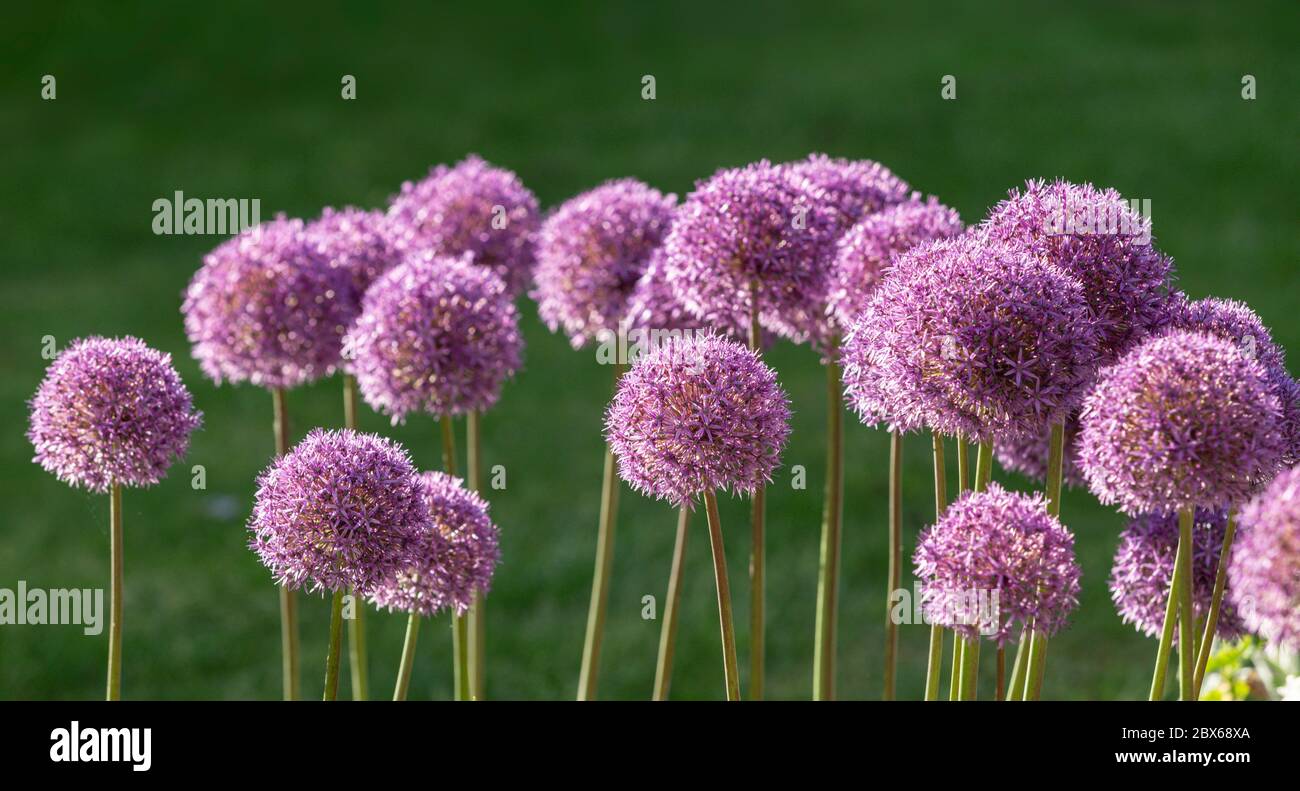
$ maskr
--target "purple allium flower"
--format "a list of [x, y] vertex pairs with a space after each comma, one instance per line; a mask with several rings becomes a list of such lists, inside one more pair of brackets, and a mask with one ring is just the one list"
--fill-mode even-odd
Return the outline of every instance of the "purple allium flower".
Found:
[[[1036, 435], [1012, 435], [994, 438], [995, 456], [1000, 466], [1007, 471], [1016, 472], [1038, 481], [1046, 481], [1048, 468], [1051, 427]], [[1072, 413], [1064, 423], [1062, 484], [1072, 487], [1085, 487], [1086, 483], [1077, 463], [1079, 421], [1077, 413]]]
[[634, 179], [613, 180], [565, 202], [545, 221], [537, 238], [534, 298], [538, 303], [539, 314], [552, 331], [562, 327], [574, 348], [581, 348], [601, 330], [615, 330], [625, 314], [629, 297], [646, 268], [652, 252], [660, 246], [673, 216], [677, 196], [663, 194]]
[[1237, 606], [1251, 631], [1294, 650], [1300, 650], [1300, 465], [1282, 473], [1259, 495], [1242, 510], [1240, 517], [1241, 530], [1232, 550], [1228, 580]]
[[715, 328], [749, 327], [753, 292], [757, 292], [759, 316], [763, 326], [795, 341], [820, 340], [826, 334], [824, 302], [828, 264], [823, 263], [824, 252], [844, 229], [838, 210], [810, 195], [789, 170], [764, 160], [740, 168], [720, 170], [708, 180], [700, 181], [679, 208], [664, 243], [665, 275], [687, 310]]
[[749, 493], [769, 481], [789, 434], [789, 403], [773, 372], [755, 353], [734, 342], [710, 333], [674, 339], [641, 357], [622, 378], [606, 415], [606, 437], [619, 463], [620, 475], [637, 491], [683, 506], [699, 494], [720, 489]]
[[787, 168], [802, 188], [816, 199], [833, 207], [839, 213], [841, 230], [846, 229], [866, 216], [907, 200], [912, 193], [908, 184], [883, 165], [871, 160], [850, 160], [814, 153], [803, 160], [787, 163], [783, 167]]
[[276, 460], [259, 476], [255, 504], [247, 527], [253, 534], [250, 546], [272, 573], [276, 582], [294, 590], [305, 586], [310, 591], [356, 590], [364, 595], [406, 566], [408, 548], [419, 532], [428, 528], [430, 517], [409, 453], [391, 440], [350, 430], [332, 431], [315, 429], [290, 451]]
[[854, 319], [865, 307], [867, 295], [875, 286], [893, 257], [925, 241], [956, 236], [962, 232], [963, 225], [957, 212], [945, 206], [932, 197], [923, 203], [917, 195], [913, 200], [895, 205], [865, 217], [839, 238], [828, 294], [828, 309], [841, 327], [849, 327]]
[[[639, 330], [647, 331], [662, 330], [669, 332], [702, 329], [702, 321], [687, 311], [676, 295], [665, 275], [663, 264], [663, 248], [659, 247], [652, 252], [646, 269], [635, 285], [628, 299], [626, 312], [622, 324], [623, 328], [628, 331]], [[741, 338], [738, 327], [734, 334]]]
[[469, 609], [476, 593], [487, 594], [499, 556], [498, 530], [489, 517], [487, 503], [476, 493], [465, 488], [462, 480], [440, 472], [425, 472], [418, 475], [421, 494], [429, 509], [432, 521], [428, 527], [420, 531], [410, 547], [408, 565], [377, 588], [369, 598], [376, 606], [429, 616], [449, 606], [460, 616]]
[[996, 240], [1022, 245], [1025, 249], [1070, 273], [1083, 284], [1085, 296], [1094, 312], [1101, 338], [1101, 364], [1110, 362], [1150, 330], [1158, 328], [1167, 316], [1168, 289], [1173, 269], [1173, 261], [1153, 247], [1150, 219], [1133, 210], [1132, 205], [1113, 189], [1099, 189], [1090, 184], [1079, 185], [1060, 180], [1050, 183], [1033, 179], [1021, 190], [1010, 190], [1008, 199], [992, 209], [980, 229]]
[[[922, 582], [925, 612], [930, 622], [953, 628], [969, 639], [985, 636], [1001, 645], [1016, 637], [1024, 626], [1032, 626], [1050, 636], [1062, 629], [1070, 612], [1078, 605], [1080, 570], [1075, 558], [1073, 535], [1047, 510], [1044, 496], [1009, 492], [992, 482], [983, 493], [967, 492], [951, 504], [937, 524], [920, 534], [914, 559], [916, 577]], [[974, 609], [972, 600], [980, 602], [982, 597], [985, 606]]]
[[[1114, 560], [1109, 584], [1112, 598], [1123, 621], [1132, 624], [1147, 637], [1158, 637], [1162, 631], [1179, 538], [1178, 514], [1144, 514], [1132, 520], [1122, 534]], [[1209, 613], [1226, 527], [1226, 514], [1198, 509], [1193, 532], [1192, 578], [1193, 582], [1193, 609], [1198, 623]], [[1221, 605], [1216, 632], [1221, 639], [1232, 641], [1244, 635], [1245, 626], [1237, 609], [1226, 596]], [[1231, 586], [1224, 589], [1231, 594]]]
[[301, 221], [278, 216], [223, 243], [206, 256], [187, 289], [182, 309], [186, 331], [203, 372], [217, 384], [248, 382], [265, 388], [290, 388], [334, 373], [340, 363], [343, 336], [356, 311], [355, 296], [346, 278], [316, 251]]
[[900, 256], [868, 300], [867, 307], [851, 329], [843, 351], [847, 395], [865, 422], [887, 421], [893, 430], [908, 430], [923, 424], [943, 433], [982, 441], [1005, 435], [1033, 435], [1064, 419], [1076, 408], [1094, 374], [1097, 341], [1080, 284], [1062, 270], [1010, 246], [991, 242], [977, 234], [923, 243]]
[[306, 226], [311, 245], [330, 267], [344, 273], [355, 295], [355, 309], [359, 313], [362, 298], [369, 287], [378, 277], [401, 262], [403, 257], [392, 240], [386, 215], [381, 211], [349, 207], [339, 210], [326, 207], [319, 218]]
[[492, 267], [507, 284], [512, 295], [522, 292], [530, 282], [534, 261], [533, 244], [539, 221], [539, 211], [537, 199], [514, 172], [491, 165], [474, 154], [452, 167], [438, 166], [423, 181], [402, 183], [400, 194], [391, 199], [388, 214], [393, 224], [394, 242], [405, 252], [431, 252], [435, 255], [457, 257], [469, 252], [476, 264]]
[[1082, 410], [1078, 459], [1089, 486], [1103, 504], [1116, 504], [1127, 514], [1179, 511], [1191, 507], [1223, 510], [1242, 502], [1277, 471], [1285, 444], [1281, 431], [1281, 407], [1259, 362], [1245, 357], [1234, 343], [1206, 333], [1174, 330], [1142, 342], [1101, 373]]
[[1170, 326], [1177, 329], [1207, 332], [1235, 343], [1247, 357], [1253, 357], [1263, 365], [1268, 379], [1282, 406], [1284, 432], [1288, 448], [1284, 462], [1290, 464], [1300, 460], [1300, 384], [1287, 373], [1284, 350], [1272, 340], [1271, 334], [1257, 314], [1244, 303], [1229, 299], [1209, 298], [1191, 301], [1180, 291], [1171, 301], [1172, 305]]
[[99, 493], [108, 492], [113, 484], [144, 488], [160, 481], [171, 464], [186, 454], [191, 433], [201, 425], [201, 413], [193, 411], [191, 395], [174, 369], [170, 355], [151, 348], [136, 338], [109, 339], [93, 337], [75, 341], [53, 361], [30, 404], [31, 410], [28, 437], [36, 451], [33, 460], [63, 482]]
[[518, 329], [518, 313], [503, 282], [491, 269], [473, 265], [468, 257], [453, 260], [426, 253], [414, 255], [381, 277], [366, 294], [361, 315], [346, 341], [361, 394], [369, 405], [400, 423], [409, 412], [423, 412], [437, 416], [487, 410], [497, 401], [503, 383], [521, 367], [522, 338]]

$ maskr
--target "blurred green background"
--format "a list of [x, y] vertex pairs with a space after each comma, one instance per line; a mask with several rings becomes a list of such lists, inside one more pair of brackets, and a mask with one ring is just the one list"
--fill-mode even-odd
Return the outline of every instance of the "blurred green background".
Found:
[[[216, 237], [152, 235], [152, 201], [181, 189], [190, 197], [261, 198], [262, 212], [314, 216], [324, 204], [380, 206], [402, 181], [473, 152], [516, 170], [548, 207], [607, 178], [631, 175], [680, 194], [718, 167], [818, 152], [877, 159], [975, 221], [1011, 187], [1032, 176], [1090, 180], [1151, 201], [1158, 243], [1177, 260], [1184, 290], [1248, 300], [1290, 349], [1300, 342], [1297, 232], [1297, 5], [1104, 3], [923, 8], [911, 3], [862, 3], [836, 8], [757, 2], [717, 8], [694, 2], [581, 5], [497, 1], [474, 9], [326, 3], [274, 8], [66, 6], [4, 11], [0, 191], [0, 587], [103, 587], [108, 581], [107, 499], [67, 488], [30, 462], [25, 405], [43, 375], [42, 338], [134, 334], [171, 353], [206, 417], [188, 459], [155, 489], [125, 492], [126, 604], [123, 692], [126, 698], [277, 698], [280, 691], [277, 592], [247, 546], [244, 526], [256, 474], [272, 453], [270, 397], [258, 388], [214, 388], [191, 361], [178, 312], [181, 291]], [[575, 693], [591, 576], [609, 370], [545, 330], [525, 303], [526, 367], [485, 422], [485, 465], [505, 465], [508, 488], [490, 493], [504, 555], [488, 605], [490, 697], [568, 699]], [[826, 409], [823, 371], [811, 351], [781, 343], [769, 353], [795, 406], [793, 438], [769, 495], [769, 692], [775, 698], [809, 696]], [[1105, 584], [1122, 519], [1077, 490], [1066, 494], [1063, 516], [1077, 534], [1085, 586], [1072, 628], [1052, 643], [1044, 696], [1072, 698], [1142, 697], [1156, 646], [1117, 620]], [[842, 698], [879, 697], [884, 613], [887, 437], [848, 419], [839, 686]], [[600, 684], [601, 698], [649, 698], [660, 623], [640, 618], [642, 595], [664, 596], [675, 521], [671, 508], [624, 492]], [[0, 626], [0, 698], [94, 698], [102, 696], [106, 637], [85, 637], [78, 626]], [[702, 516], [693, 523], [673, 696], [720, 699], [723, 689], [711, 572]], [[747, 502], [722, 502], [743, 667], [747, 667]], [[450, 697], [450, 636], [445, 617], [423, 631], [411, 697]], [[927, 440], [913, 437], [906, 446], [906, 550], [933, 512]], [[293, 434], [342, 422], [338, 379], [290, 393]], [[378, 698], [392, 690], [404, 618], [385, 614], [371, 617], [372, 684]], [[304, 695], [318, 696], [326, 635], [327, 602], [303, 601]], [[395, 428], [366, 410], [362, 427], [396, 436], [429, 468], [438, 465], [435, 425], [421, 418]], [[928, 629], [903, 626], [899, 697], [920, 697]], [[207, 491], [190, 489], [191, 464], [207, 467]], [[57, 77], [57, 100], [41, 101], [42, 75]], [[357, 77], [356, 101], [339, 98], [344, 74]], [[791, 488], [790, 466], [807, 467], [807, 489]], [[641, 100], [642, 75], [656, 76], [657, 99]], [[940, 99], [942, 76], [956, 77], [957, 100]], [[1241, 99], [1244, 74], [1257, 78], [1258, 99]], [[1025, 489], [1031, 484], [997, 471], [994, 478]]]

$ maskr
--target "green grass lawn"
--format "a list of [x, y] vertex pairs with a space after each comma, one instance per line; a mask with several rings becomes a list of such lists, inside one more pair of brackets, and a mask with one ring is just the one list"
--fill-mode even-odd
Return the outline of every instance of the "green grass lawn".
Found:
[[[1297, 131], [1300, 127], [1295, 3], [1216, 8], [1210, 4], [1018, 4], [995, 12], [982, 3], [941, 11], [903, 2], [823, 11], [807, 4], [745, 3], [725, 11], [690, 2], [603, 7], [497, 1], [478, 10], [425, 8], [396, 18], [365, 7], [249, 8], [239, 15], [211, 6], [5, 10], [0, 237], [0, 587], [106, 587], [108, 499], [68, 489], [30, 462], [25, 405], [43, 375], [42, 340], [131, 333], [172, 354], [206, 419], [187, 460], [155, 489], [125, 492], [126, 596], [123, 695], [130, 698], [277, 698], [280, 691], [277, 592], [245, 542], [254, 478], [272, 452], [270, 396], [254, 388], [216, 388], [200, 376], [181, 328], [179, 295], [215, 237], [152, 235], [152, 201], [180, 190], [193, 197], [260, 198], [263, 212], [313, 216], [326, 204], [381, 205], [402, 181], [472, 151], [518, 171], [547, 207], [611, 177], [634, 176], [680, 195], [719, 166], [801, 157], [811, 151], [878, 159], [974, 221], [1009, 188], [1031, 176], [1090, 180], [1151, 201], [1157, 240], [1177, 261], [1184, 290], [1248, 300], [1288, 348], [1300, 350]], [[485, 421], [485, 464], [506, 467], [507, 488], [490, 493], [504, 552], [489, 602], [489, 695], [504, 698], [571, 698], [576, 687], [593, 560], [608, 370], [547, 331], [525, 303], [526, 367]], [[793, 437], [769, 494], [769, 695], [788, 699], [809, 696], [826, 413], [824, 374], [811, 350], [780, 344], [769, 355], [794, 403]], [[1077, 535], [1084, 591], [1072, 628], [1052, 643], [1044, 696], [1072, 698], [1142, 697], [1156, 646], [1117, 620], [1105, 584], [1122, 519], [1082, 491], [1067, 492], [1062, 515]], [[848, 421], [839, 653], [841, 698], [876, 698], [881, 688], [888, 437]], [[648, 698], [660, 624], [640, 618], [643, 595], [664, 596], [675, 522], [672, 508], [623, 494], [599, 696]], [[0, 626], [0, 698], [92, 698], [102, 696], [106, 637], [84, 637], [79, 627]], [[711, 570], [702, 516], [693, 523], [673, 696], [719, 699], [723, 688]], [[722, 502], [743, 667], [747, 665], [747, 502]], [[450, 632], [445, 617], [423, 632], [411, 697], [451, 696]], [[905, 447], [906, 548], [933, 515], [928, 440], [916, 436]], [[332, 379], [289, 395], [294, 434], [342, 423], [340, 383]], [[385, 697], [396, 674], [404, 617], [385, 614], [370, 618], [374, 690]], [[319, 694], [328, 616], [326, 601], [308, 597], [303, 608], [304, 694]], [[435, 424], [422, 418], [397, 427], [366, 411], [362, 427], [399, 438], [423, 465], [438, 466]], [[928, 628], [902, 626], [900, 698], [921, 696]], [[206, 466], [207, 490], [191, 490], [189, 466]], [[43, 74], [57, 77], [57, 100], [40, 100]], [[344, 74], [356, 75], [357, 100], [339, 98]], [[942, 76], [956, 77], [957, 100], [940, 99]], [[1242, 75], [1256, 77], [1258, 99], [1241, 99]], [[657, 99], [641, 99], [642, 75], [655, 75]], [[807, 489], [792, 488], [791, 466], [807, 468]]]

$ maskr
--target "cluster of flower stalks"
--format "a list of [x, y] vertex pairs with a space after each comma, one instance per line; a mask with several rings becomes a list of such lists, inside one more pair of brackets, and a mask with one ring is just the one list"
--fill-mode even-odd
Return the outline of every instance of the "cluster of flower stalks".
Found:
[[[255, 385], [271, 392], [275, 455], [259, 478], [248, 524], [249, 546], [270, 571], [280, 597], [284, 698], [300, 698], [297, 592], [329, 594], [332, 603], [323, 698], [337, 697], [345, 631], [353, 698], [369, 696], [364, 617], [367, 605], [409, 614], [393, 698], [407, 697], [422, 618], [452, 612], [455, 698], [486, 697], [486, 598], [498, 559], [498, 530], [480, 493], [480, 423], [522, 365], [517, 300], [528, 295], [551, 330], [564, 332], [574, 348], [611, 346], [612, 397], [607, 412], [593, 583], [576, 697], [596, 698], [621, 481], [676, 508], [676, 534], [654, 684], [654, 699], [669, 697], [684, 559], [693, 508], [703, 504], [715, 576], [726, 698], [743, 697], [718, 492], [750, 498], [748, 698], [763, 699], [765, 676], [765, 490], [788, 440], [790, 404], [763, 352], [778, 339], [811, 346], [826, 367], [828, 417], [811, 697], [834, 700], [842, 509], [843, 405], [890, 434], [887, 566], [849, 571], [883, 589], [884, 699], [895, 697], [898, 635], [894, 592], [903, 588], [902, 442], [924, 431], [934, 452], [934, 523], [916, 538], [913, 565], [930, 639], [924, 698], [975, 699], [984, 642], [996, 661], [996, 699], [1035, 700], [1042, 694], [1050, 642], [1077, 606], [1081, 580], [1062, 506], [1063, 486], [1083, 487], [1132, 518], [1120, 541], [1109, 585], [1119, 616], [1158, 641], [1150, 698], [1162, 699], [1175, 651], [1179, 698], [1198, 699], [1214, 642], [1252, 634], [1284, 647], [1300, 647], [1300, 394], [1268, 329], [1245, 304], [1214, 298], [1195, 300], [1174, 288], [1173, 261], [1156, 248], [1149, 221], [1115, 191], [1064, 182], [1029, 181], [971, 226], [876, 162], [812, 157], [719, 170], [679, 200], [631, 178], [607, 182], [545, 213], [516, 175], [473, 157], [402, 186], [385, 211], [327, 209], [310, 223], [281, 216], [226, 241], [207, 255], [184, 295], [182, 312], [193, 355], [212, 382]], [[168, 356], [135, 339], [90, 338], [70, 345], [53, 363], [33, 400], [29, 434], [37, 463], [69, 484], [111, 495], [111, 586], [107, 697], [120, 696], [123, 565], [122, 487], [150, 487], [183, 455], [201, 419]], [[286, 400], [293, 387], [338, 373], [342, 379], [342, 430], [315, 428], [293, 446]], [[385, 437], [356, 432], [357, 398], [396, 423], [416, 414], [442, 450], [443, 471], [420, 472], [404, 449]], [[995, 463], [1041, 482], [1041, 493], [1014, 493], [991, 481]], [[466, 480], [458, 479], [456, 422], [465, 418]], [[958, 488], [947, 489], [954, 457]]]

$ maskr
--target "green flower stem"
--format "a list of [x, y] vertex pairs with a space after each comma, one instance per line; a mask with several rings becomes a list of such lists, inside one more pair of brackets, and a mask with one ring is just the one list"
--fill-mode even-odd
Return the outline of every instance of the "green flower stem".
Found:
[[676, 536], [664, 609], [664, 618], [661, 631], [654, 686], [653, 701], [663, 701], [668, 699], [671, 681], [672, 667], [679, 616], [682, 578], [690, 512], [686, 505], [679, 509]]
[[[1047, 509], [1050, 514], [1060, 517], [1064, 454], [1064, 423], [1058, 423], [1052, 427], [1050, 435], [1046, 489]], [[1048, 637], [1046, 633], [1031, 626], [1029, 649], [1024, 692], [1021, 700], [1039, 700], [1044, 676]]]
[[[279, 594], [281, 620], [283, 700], [296, 700], [300, 697], [299, 662], [299, 633], [297, 619], [297, 600], [294, 592], [280, 585]], [[273, 427], [277, 457], [285, 455], [289, 448], [289, 428], [283, 389], [275, 388], [271, 390], [273, 402]]]
[[404, 701], [407, 697], [416, 648], [420, 624], [420, 615], [413, 611], [409, 616], [393, 698], [394, 701]]
[[[363, 597], [357, 592], [353, 590], [354, 615], [347, 625], [349, 652], [348, 661], [351, 679], [351, 691], [354, 700], [366, 700], [368, 696], [368, 663], [366, 650], [365, 607]], [[357, 427], [357, 394], [355, 378], [346, 372], [343, 376], [344, 427], [354, 431]]]
[[834, 360], [835, 350], [831, 349], [832, 361], [827, 363], [828, 425], [827, 470], [820, 554], [816, 623], [816, 640], [814, 649], [813, 700], [835, 700], [835, 686], [836, 629], [840, 559], [843, 475], [842, 470], [842, 388], [839, 365]]
[[970, 479], [968, 455], [968, 444], [962, 435], [959, 433], [956, 439], [958, 478], [957, 491], [959, 495], [967, 490], [970, 485]]
[[975, 701], [977, 694], [978, 668], [979, 664], [980, 646], [979, 638], [963, 638], [961, 677], [961, 700]]
[[[600, 512], [592, 590], [577, 695], [577, 701], [595, 700], [601, 646], [607, 607], [609, 579], [612, 566], [614, 530], [616, 521], [619, 487], [615, 461], [607, 444], [605, 451]], [[617, 362], [612, 368], [615, 389], [626, 365]]]
[[981, 492], [986, 489], [991, 479], [991, 475], [993, 452], [991, 440], [979, 443], [976, 465], [976, 478], [974, 484], [974, 491]]
[[[485, 625], [484, 616], [485, 602], [480, 592], [476, 591], [473, 598], [468, 620], [469, 642], [469, 665], [471, 694], [472, 700], [485, 700]], [[467, 416], [467, 483], [470, 490], [477, 492], [482, 492], [480, 475], [481, 441], [481, 415], [476, 411], [470, 411]]]
[[884, 700], [895, 700], [897, 654], [898, 650], [898, 626], [894, 620], [892, 610], [892, 595], [901, 585], [902, 549], [901, 525], [902, 434], [892, 431], [890, 444], [889, 547], [888, 578], [886, 601], [886, 623]]
[[1022, 630], [1012, 667], [1011, 679], [1007, 688], [1006, 701], [1020, 701], [1024, 699], [1024, 683], [1030, 637], [1029, 630]]
[[962, 690], [962, 670], [964, 666], [965, 642], [958, 632], [953, 631], [953, 646], [954, 652], [949, 682], [949, 701], [956, 701], [961, 700]]
[[1230, 511], [1227, 518], [1224, 541], [1221, 550], [1211, 602], [1199, 648], [1194, 681], [1195, 696], [1199, 698], [1210, 656], [1219, 616], [1225, 587], [1227, 570], [1236, 529], [1235, 515]]
[[469, 678], [468, 631], [467, 614], [454, 614], [452, 624], [454, 668], [454, 700], [459, 701], [471, 701], [471, 692]]
[[337, 697], [342, 648], [342, 614], [344, 591], [340, 589], [334, 593], [331, 611], [328, 654], [327, 655], [323, 700], [328, 701], [335, 701]]
[[[751, 637], [750, 642], [750, 699], [762, 701], [765, 691], [765, 487], [760, 484], [755, 490], [751, 499], [751, 518], [750, 595], [751, 599], [750, 614]], [[757, 285], [751, 289], [751, 305], [748, 344], [749, 349], [757, 353], [761, 351], [762, 339], [759, 321]]]
[[1148, 700], [1153, 701], [1163, 700], [1166, 679], [1170, 656], [1172, 652], [1173, 637], [1184, 580], [1182, 573], [1182, 556], [1184, 549], [1181, 540], [1178, 546], [1170, 588], [1152, 683]]
[[[944, 630], [942, 626], [936, 623], [931, 625], [930, 640], [924, 698], [928, 701], [937, 700], [941, 683]], [[935, 505], [936, 521], [943, 513], [946, 508], [946, 478], [944, 444], [942, 435], [937, 432], [932, 432]]]
[[1194, 682], [1197, 636], [1195, 630], [1195, 618], [1192, 600], [1192, 530], [1194, 522], [1194, 508], [1183, 508], [1179, 515], [1179, 539], [1180, 549], [1177, 559], [1184, 582], [1179, 591], [1179, 639], [1178, 650], [1180, 665], [1180, 698], [1185, 701], [1195, 700]]
[[724, 546], [715, 494], [708, 490], [704, 495], [706, 507], [714, 569], [719, 612], [724, 665], [724, 676], [726, 684], [728, 701], [737, 701], [741, 700], [731, 603]]
[[106, 699], [110, 701], [120, 700], [124, 572], [123, 557], [123, 530], [121, 488], [119, 484], [113, 482], [110, 492], [110, 616]]

